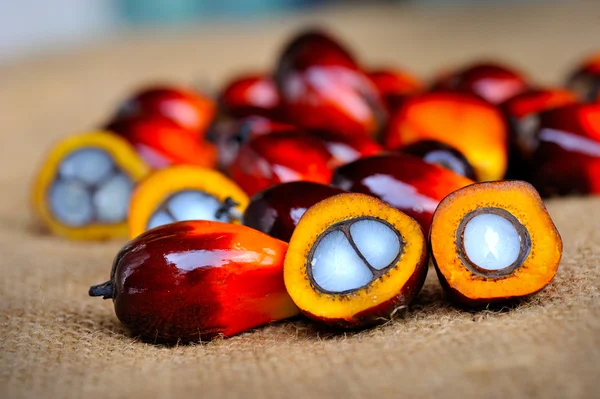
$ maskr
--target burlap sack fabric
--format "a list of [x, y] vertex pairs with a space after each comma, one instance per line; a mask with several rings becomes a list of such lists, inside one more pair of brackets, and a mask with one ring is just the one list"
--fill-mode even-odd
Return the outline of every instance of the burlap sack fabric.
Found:
[[581, 56], [600, 45], [600, 3], [594, 0], [581, 3], [540, 3], [467, 9], [416, 9], [407, 6], [327, 11], [259, 23], [209, 26], [199, 31], [131, 36], [70, 53], [21, 62], [0, 69], [0, 272], [2, 276], [0, 334], [0, 397], [124, 398], [129, 397], [391, 397], [545, 397], [600, 397], [600, 199], [585, 198], [549, 201], [548, 207], [564, 239], [564, 255], [560, 270], [552, 285], [531, 300], [506, 311], [467, 312], [447, 305], [434, 273], [430, 273], [425, 288], [413, 307], [397, 313], [394, 320], [376, 329], [346, 334], [323, 330], [304, 320], [281, 323], [205, 344], [173, 348], [138, 342], [115, 319], [111, 302], [87, 297], [88, 286], [107, 279], [112, 258], [123, 242], [77, 243], [46, 235], [36, 226], [28, 207], [28, 186], [45, 150], [59, 137], [92, 127], [107, 117], [117, 102], [137, 86], [155, 79], [218, 85], [234, 72], [269, 68], [281, 43], [294, 28], [315, 22], [328, 25], [352, 43], [363, 61], [376, 66], [394, 61], [426, 76], [442, 65], [455, 64], [483, 55], [506, 59], [527, 70], [541, 83], [555, 83]]

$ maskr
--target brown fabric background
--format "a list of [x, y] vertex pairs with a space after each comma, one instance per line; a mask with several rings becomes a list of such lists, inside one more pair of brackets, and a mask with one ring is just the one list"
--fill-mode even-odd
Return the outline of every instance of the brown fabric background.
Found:
[[281, 323], [208, 344], [171, 348], [138, 342], [125, 331], [114, 316], [111, 302], [87, 297], [88, 286], [107, 279], [112, 258], [123, 242], [76, 243], [43, 234], [33, 221], [28, 206], [28, 186], [45, 150], [58, 138], [88, 128], [106, 118], [115, 104], [135, 87], [156, 78], [217, 86], [235, 72], [269, 67], [286, 36], [297, 27], [316, 22], [329, 25], [354, 45], [361, 58], [373, 65], [394, 61], [427, 77], [442, 65], [455, 65], [477, 56], [489, 55], [512, 62], [532, 74], [542, 83], [556, 83], [581, 56], [600, 44], [600, 2], [593, 0], [585, 2], [540, 2], [525, 6], [473, 6], [471, 10], [440, 6], [429, 9], [406, 7], [335, 9], [265, 21], [259, 24], [209, 25], [200, 30], [131, 36], [68, 53], [24, 61], [0, 68], [0, 273], [2, 280], [0, 298], [0, 398], [34, 397], [107, 398], [156, 397], [394, 397], [587, 398], [600, 396], [600, 199], [585, 198], [550, 201], [548, 206], [564, 240], [564, 258], [555, 282], [532, 300], [506, 311], [465, 312], [447, 305], [433, 272], [417, 302], [383, 327], [357, 333], [335, 334], [302, 320]]

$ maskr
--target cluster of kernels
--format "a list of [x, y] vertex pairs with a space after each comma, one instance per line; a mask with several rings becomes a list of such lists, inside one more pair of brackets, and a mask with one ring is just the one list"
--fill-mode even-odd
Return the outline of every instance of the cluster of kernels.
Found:
[[117, 168], [110, 154], [100, 148], [82, 148], [71, 153], [60, 163], [56, 177], [49, 191], [49, 198], [50, 208], [56, 218], [62, 223], [69, 226], [78, 227], [93, 223], [106, 224], [123, 222], [126, 218], [130, 195], [133, 188], [133, 182], [127, 174]]
[[355, 290], [366, 286], [375, 279], [382, 275], [387, 269], [395, 264], [401, 253], [402, 244], [399, 233], [390, 225], [374, 218], [362, 218], [350, 220], [331, 227], [319, 237], [312, 250], [312, 254], [307, 261], [307, 268], [312, 279], [316, 286], [327, 292], [338, 293]]

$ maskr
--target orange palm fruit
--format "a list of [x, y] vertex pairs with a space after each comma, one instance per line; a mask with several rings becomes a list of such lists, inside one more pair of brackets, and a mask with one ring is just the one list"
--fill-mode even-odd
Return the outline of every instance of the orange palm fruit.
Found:
[[38, 172], [33, 189], [33, 200], [34, 210], [46, 227], [55, 234], [74, 239], [96, 240], [127, 236], [127, 208], [134, 184], [149, 172], [149, 168], [136, 153], [129, 143], [120, 137], [107, 132], [102, 131], [76, 135], [60, 141], [49, 153]]
[[572, 72], [568, 79], [567, 86], [576, 93], [582, 101], [589, 102], [600, 102], [600, 52], [589, 56], [576, 70]]
[[521, 181], [499, 181], [474, 184], [454, 192], [441, 201], [434, 215], [429, 237], [431, 254], [441, 283], [451, 298], [461, 304], [469, 306], [482, 306], [527, 296], [540, 290], [550, 283], [557, 271], [562, 254], [562, 242], [559, 234], [535, 189], [528, 183]]
[[421, 228], [415, 220], [374, 197], [362, 194], [349, 193], [334, 196], [319, 202], [307, 210], [294, 230], [285, 259], [284, 268], [284, 280], [289, 295], [301, 311], [310, 318], [328, 324], [343, 327], [360, 327], [390, 319], [395, 309], [409, 304], [420, 291], [427, 273], [427, 244]]
[[90, 288], [89, 295], [113, 300], [116, 317], [135, 334], [153, 342], [189, 342], [206, 340], [219, 336], [229, 337], [252, 328], [294, 316], [299, 313], [286, 291], [283, 280], [283, 263], [288, 244], [245, 226], [206, 221], [182, 221], [158, 227], [142, 234], [123, 247], [116, 257], [108, 281]]
[[484, 101], [470, 95], [454, 93], [429, 93], [408, 99], [404, 104], [393, 116], [384, 137], [384, 145], [389, 149], [400, 149], [418, 141], [427, 140], [435, 140], [454, 147], [464, 155], [475, 170], [476, 177], [478, 181], [497, 180], [503, 178], [507, 167], [507, 127], [501, 112], [494, 106]]
[[203, 220], [239, 223], [242, 215], [249, 201], [248, 197], [236, 183], [217, 171], [204, 168], [186, 165], [179, 165], [155, 171], [142, 180], [133, 191], [129, 207], [129, 238], [134, 238], [145, 231], [163, 224], [186, 220]]

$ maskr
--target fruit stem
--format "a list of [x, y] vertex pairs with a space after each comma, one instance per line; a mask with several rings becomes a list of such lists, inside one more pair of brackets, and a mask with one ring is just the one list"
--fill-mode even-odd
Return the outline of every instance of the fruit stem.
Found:
[[239, 205], [238, 203], [234, 201], [231, 197], [227, 197], [219, 208], [216, 212], [215, 217], [218, 219], [222, 217], [223, 215], [227, 215], [230, 220], [237, 220], [241, 221], [242, 217], [242, 213], [238, 211], [235, 207]]
[[95, 297], [102, 296], [104, 300], [105, 299], [109, 299], [113, 298], [114, 291], [112, 281], [107, 281], [107, 282], [97, 285], [90, 287], [89, 291], [89, 295]]

